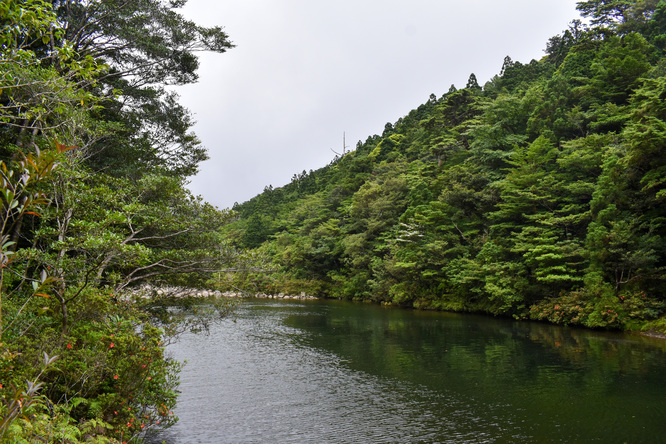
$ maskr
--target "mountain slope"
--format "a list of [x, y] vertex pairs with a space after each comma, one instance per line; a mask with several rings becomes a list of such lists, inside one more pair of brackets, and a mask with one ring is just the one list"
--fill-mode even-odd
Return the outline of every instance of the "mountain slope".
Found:
[[238, 274], [234, 285], [252, 284], [257, 291], [307, 291], [330, 297], [368, 300], [422, 308], [477, 311], [597, 327], [628, 328], [658, 328], [666, 323], [658, 318], [665, 308], [666, 283], [662, 275], [666, 262], [665, 228], [666, 142], [666, 2], [622, 2], [621, 10], [608, 10], [601, 1], [579, 2], [580, 11], [594, 20], [590, 27], [575, 22], [561, 34], [550, 39], [543, 60], [522, 64], [506, 58], [501, 73], [481, 88], [473, 75], [464, 89], [451, 88], [445, 95], [430, 100], [345, 154], [319, 170], [296, 174], [291, 183], [281, 188], [267, 187], [262, 194], [235, 208], [240, 218], [226, 230], [233, 242], [272, 260], [272, 274]]

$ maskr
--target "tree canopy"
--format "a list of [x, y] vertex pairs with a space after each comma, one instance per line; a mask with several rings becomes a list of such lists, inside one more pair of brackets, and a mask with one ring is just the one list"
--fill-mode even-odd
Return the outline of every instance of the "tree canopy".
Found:
[[665, 192], [663, 99], [666, 1], [579, 1], [578, 9], [590, 25], [577, 21], [546, 43], [545, 58], [524, 64], [506, 56], [500, 74], [481, 87], [473, 73], [463, 89], [452, 87], [442, 96], [431, 95], [427, 102], [357, 145], [357, 149], [281, 188], [272, 189], [235, 208], [241, 218], [225, 229], [233, 243], [272, 255], [276, 272], [271, 276], [244, 277], [276, 292], [302, 287], [332, 297], [366, 300], [419, 308], [470, 311], [594, 327], [664, 329], [666, 244], [663, 208]]
[[[179, 328], [177, 310], [162, 310], [155, 301], [132, 300], [130, 291], [144, 284], [191, 286], [213, 285], [211, 277], [232, 265], [239, 255], [223, 238], [220, 229], [231, 217], [194, 196], [184, 187], [207, 153], [191, 130], [192, 118], [167, 86], [196, 81], [197, 51], [223, 52], [233, 46], [220, 27], [204, 28], [183, 18], [177, 11], [185, 1], [58, 0], [7, 0], [0, 3], [0, 215], [1, 231], [0, 280], [0, 442], [82, 442], [94, 438], [101, 442], [127, 442], [151, 429], [172, 425], [179, 364], [164, 354], [164, 344]], [[208, 306], [221, 315], [228, 309], [221, 299]]]

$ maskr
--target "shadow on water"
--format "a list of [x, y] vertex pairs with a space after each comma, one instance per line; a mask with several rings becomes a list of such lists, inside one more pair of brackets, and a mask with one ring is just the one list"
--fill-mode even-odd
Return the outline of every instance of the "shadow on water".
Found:
[[[191, 360], [183, 374], [182, 398], [177, 412], [182, 421], [170, 432], [160, 437], [168, 442], [503, 442], [657, 442], [661, 435], [666, 397], [666, 341], [638, 336], [600, 332], [465, 314], [422, 312], [336, 301], [288, 302], [251, 301], [239, 309], [236, 322], [225, 322], [209, 337], [187, 337], [172, 350], [177, 357]], [[200, 413], [214, 409], [217, 414]]]

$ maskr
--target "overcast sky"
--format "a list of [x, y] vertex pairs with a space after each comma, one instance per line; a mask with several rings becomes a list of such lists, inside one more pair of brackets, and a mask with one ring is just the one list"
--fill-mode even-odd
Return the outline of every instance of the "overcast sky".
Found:
[[561, 33], [577, 15], [576, 0], [190, 0], [181, 11], [185, 17], [205, 26], [221, 25], [236, 47], [223, 54], [202, 54], [199, 83], [178, 88], [182, 104], [191, 110], [197, 123], [193, 129], [209, 151], [210, 159], [201, 165], [200, 173], [191, 180], [190, 189], [218, 207], [227, 208], [260, 194], [266, 185], [284, 186], [294, 174], [326, 166], [342, 148], [343, 132], [350, 148], [373, 134], [381, 134], [386, 123], [392, 123], [426, 101], [433, 92], [438, 98], [453, 85], [463, 88], [471, 72], [475, 73], [481, 85], [500, 72], [505, 55], [523, 63], [542, 58], [548, 38]]

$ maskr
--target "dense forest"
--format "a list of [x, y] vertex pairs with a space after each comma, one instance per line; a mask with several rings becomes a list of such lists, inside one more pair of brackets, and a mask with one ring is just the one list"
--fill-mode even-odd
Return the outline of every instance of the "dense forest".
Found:
[[471, 311], [592, 327], [666, 330], [666, 238], [666, 155], [666, 2], [662, 0], [587, 0], [577, 5], [584, 19], [547, 41], [544, 59], [524, 64], [505, 58], [500, 74], [482, 86], [472, 74], [466, 86], [430, 100], [318, 170], [296, 174], [286, 187], [272, 188], [230, 211], [218, 210], [186, 190], [187, 181], [208, 154], [191, 130], [193, 121], [170, 87], [197, 81], [198, 51], [226, 52], [234, 46], [220, 27], [203, 28], [178, 13], [187, 0], [2, 0], [0, 10], [0, 442], [132, 442], [149, 431], [174, 424], [179, 364], [165, 355], [165, 344], [185, 329], [204, 329], [212, 316], [224, 315], [229, 308], [223, 298], [199, 307], [191, 301], [177, 309], [167, 301], [129, 297], [140, 284], [238, 288], [251, 293], [302, 293], [428, 309]]
[[666, 268], [666, 2], [654, 0], [590, 0], [577, 3], [582, 19], [546, 42], [544, 58], [524, 64], [505, 57], [499, 74], [481, 86], [473, 73], [464, 88], [451, 87], [443, 96], [431, 95], [428, 101], [349, 151], [340, 152], [330, 164], [318, 170], [296, 174], [284, 188], [267, 187], [261, 195], [234, 207], [238, 219], [223, 229], [234, 244], [264, 259], [268, 273], [235, 274], [228, 284], [253, 287], [257, 293], [306, 293], [425, 309], [469, 311], [597, 328], [666, 330]]
[[225, 302], [188, 309], [198, 315], [181, 322], [183, 310], [168, 310], [156, 301], [132, 302], [126, 290], [147, 282], [157, 285], [203, 286], [215, 271], [232, 266], [238, 257], [218, 229], [229, 221], [229, 211], [220, 211], [191, 194], [184, 185], [208, 154], [190, 128], [194, 122], [168, 87], [196, 81], [197, 51], [225, 52], [233, 46], [221, 28], [204, 28], [184, 19], [177, 10], [186, 2], [153, 0], [3, 0], [0, 4], [0, 220], [2, 224], [0, 264], [0, 442], [101, 442], [116, 443], [133, 441], [148, 430], [173, 424], [180, 364], [164, 355], [164, 344], [185, 328], [205, 328], [210, 315], [225, 314]]

